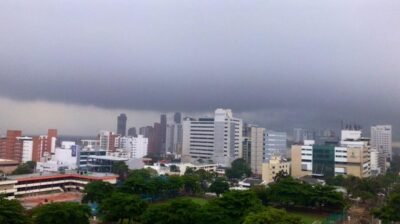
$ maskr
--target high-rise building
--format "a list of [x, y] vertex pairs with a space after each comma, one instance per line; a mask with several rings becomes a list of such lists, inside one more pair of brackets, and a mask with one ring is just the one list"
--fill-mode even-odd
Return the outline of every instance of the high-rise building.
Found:
[[135, 137], [137, 137], [137, 132], [135, 127], [132, 127], [128, 129], [128, 136]]
[[159, 153], [164, 154], [166, 153], [166, 148], [167, 148], [166, 144], [167, 124], [167, 116], [164, 114], [163, 113], [160, 117], [160, 133], [161, 147]]
[[154, 123], [153, 133], [152, 134], [151, 139], [153, 144], [153, 148], [149, 148], [149, 152], [148, 153], [153, 155], [160, 156], [164, 153], [165, 153], [165, 150], [163, 150], [162, 135], [162, 128], [160, 123]]
[[173, 124], [167, 124], [166, 137], [166, 153], [169, 154], [173, 154], [174, 148], [174, 143], [175, 125]]
[[264, 156], [266, 161], [268, 161], [273, 155], [285, 157], [287, 156], [287, 136], [286, 132], [278, 132], [270, 130], [267, 130], [265, 134], [265, 151]]
[[[392, 126], [390, 125], [378, 125], [376, 126], [372, 126], [371, 129], [371, 147], [377, 149], [380, 153], [385, 154], [388, 159], [392, 159]], [[381, 171], [385, 172], [384, 170]]]
[[176, 124], [180, 124], [182, 120], [182, 114], [180, 112], [176, 112], [174, 115], [174, 121]]
[[250, 128], [249, 126], [250, 137], [249, 139], [251, 143], [250, 152], [250, 166], [254, 174], [261, 175], [262, 173], [262, 165], [264, 161], [265, 157], [264, 152], [264, 144], [265, 138], [264, 140], [265, 132], [265, 128], [263, 128], [255, 126], [251, 126]]
[[18, 130], [8, 130], [6, 136], [0, 139], [0, 158], [2, 159], [6, 159], [13, 160], [19, 162], [23, 161], [22, 160], [22, 156], [23, 152], [22, 144], [19, 140], [22, 134], [22, 131]]
[[126, 136], [127, 117], [125, 114], [121, 114], [118, 116], [117, 123], [117, 134], [121, 136]]
[[249, 125], [246, 123], [243, 124], [242, 133], [242, 158], [249, 164], [250, 164], [251, 148], [250, 131]]
[[24, 136], [26, 137], [19, 137], [18, 140], [21, 141], [22, 145], [22, 161], [23, 163], [34, 160], [33, 159], [33, 139], [32, 137], [28, 137]]
[[242, 157], [242, 119], [234, 118], [231, 109], [217, 109], [214, 114], [214, 118], [200, 118], [196, 119], [192, 118], [184, 118], [182, 125], [183, 129], [182, 150], [182, 162], [190, 162], [201, 161], [220, 164], [226, 166], [230, 166], [230, 164], [234, 159]]
[[293, 141], [296, 143], [300, 143], [300, 144], [304, 142], [304, 140], [315, 140], [315, 132], [313, 131], [301, 128], [294, 128], [293, 133]]

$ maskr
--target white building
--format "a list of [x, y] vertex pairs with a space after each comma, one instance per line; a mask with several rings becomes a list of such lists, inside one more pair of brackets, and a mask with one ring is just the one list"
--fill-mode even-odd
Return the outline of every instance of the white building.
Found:
[[18, 140], [20, 140], [22, 143], [22, 162], [24, 163], [30, 161], [32, 161], [33, 146], [33, 142], [32, 137], [19, 137]]
[[117, 149], [117, 151], [122, 153], [121, 157], [132, 158], [142, 158], [147, 155], [148, 143], [148, 138], [146, 138], [142, 135], [138, 135], [137, 137], [132, 137], [128, 136], [122, 137], [119, 138], [119, 149]]
[[242, 157], [242, 119], [234, 118], [231, 109], [217, 109], [213, 118], [200, 118], [196, 119], [192, 118], [185, 118], [183, 122], [182, 156], [182, 162], [192, 162], [202, 160], [209, 163], [214, 163], [221, 164], [225, 166], [230, 166], [230, 164], [234, 159]]
[[99, 144], [100, 148], [109, 152], [112, 152], [116, 150], [117, 147], [118, 149], [118, 135], [112, 132], [103, 130], [99, 132], [99, 137], [98, 135], [99, 140]]
[[78, 163], [77, 155], [79, 150], [79, 146], [76, 145], [75, 142], [67, 141], [61, 143], [62, 147], [57, 147], [56, 146], [54, 155], [52, 155], [51, 160], [43, 162], [38, 162], [37, 165], [37, 170], [42, 171], [46, 171], [55, 172], [60, 170], [61, 169], [67, 169], [71, 170], [77, 168], [77, 161]]
[[380, 157], [378, 150], [374, 148], [372, 148], [370, 152], [370, 157], [371, 171], [371, 175], [375, 176], [379, 174], [380, 173], [379, 160], [379, 155]]
[[376, 148], [380, 153], [385, 153], [387, 157], [387, 158], [391, 159], [392, 157], [392, 126], [390, 125], [380, 125], [376, 126], [372, 126], [371, 129], [371, 146], [372, 148]]

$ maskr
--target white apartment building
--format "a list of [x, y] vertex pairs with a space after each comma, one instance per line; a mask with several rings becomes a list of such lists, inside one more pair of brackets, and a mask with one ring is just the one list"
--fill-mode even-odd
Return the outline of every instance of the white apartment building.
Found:
[[119, 144], [119, 139], [118, 141], [119, 135], [115, 134], [114, 132], [106, 131], [102, 130], [104, 131], [100, 131], [98, 137], [99, 141], [99, 145], [100, 149], [105, 150], [108, 152], [113, 152], [118, 148]]
[[32, 161], [33, 146], [33, 142], [32, 137], [19, 137], [18, 140], [22, 141], [22, 162], [24, 163], [30, 161]]
[[148, 138], [146, 138], [142, 135], [138, 135], [137, 137], [133, 137], [127, 136], [118, 138], [119, 140], [119, 148], [117, 151], [121, 152], [125, 155], [121, 157], [132, 158], [142, 158], [147, 155], [148, 143]]
[[231, 109], [216, 109], [213, 118], [185, 118], [182, 125], [183, 132], [182, 145], [182, 162], [192, 162], [202, 160], [205, 162], [221, 164], [228, 167], [232, 161], [237, 158], [241, 158], [242, 154], [242, 119], [234, 118]]
[[371, 146], [372, 148], [376, 148], [380, 153], [382, 153], [386, 154], [387, 158], [391, 159], [392, 157], [392, 126], [390, 125], [379, 125], [375, 126], [371, 126]]

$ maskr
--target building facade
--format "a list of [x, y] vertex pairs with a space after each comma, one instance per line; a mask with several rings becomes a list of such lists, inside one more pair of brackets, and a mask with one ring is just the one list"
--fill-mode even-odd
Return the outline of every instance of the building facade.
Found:
[[262, 173], [262, 165], [265, 159], [265, 149], [264, 144], [265, 128], [263, 128], [255, 126], [250, 126], [249, 129], [250, 152], [250, 166], [253, 173], [254, 174], [261, 175]]
[[263, 163], [262, 166], [262, 179], [265, 183], [269, 183], [274, 182], [276, 175], [282, 172], [289, 176], [290, 172], [290, 162], [284, 159], [280, 156], [271, 156], [268, 162]]
[[127, 119], [127, 116], [124, 114], [120, 114], [117, 119], [117, 134], [121, 136], [126, 136]]
[[287, 136], [286, 132], [278, 132], [270, 130], [267, 130], [265, 134], [265, 160], [269, 160], [273, 155], [279, 155], [285, 157], [287, 156]]
[[214, 118], [200, 118], [196, 119], [192, 118], [185, 118], [182, 125], [183, 132], [182, 145], [182, 162], [205, 161], [211, 163], [217, 163], [228, 167], [232, 161], [237, 158], [241, 158], [242, 154], [242, 119], [234, 118], [231, 109], [217, 109], [214, 114]]
[[311, 140], [306, 140], [303, 145], [293, 145], [291, 149], [291, 175], [297, 178], [305, 176], [312, 176], [320, 178], [328, 178], [337, 175], [351, 175], [359, 177], [367, 177], [371, 175], [370, 154], [369, 140], [361, 137], [361, 131], [357, 130], [342, 130], [342, 138], [339, 144], [326, 143], [322, 145], [320, 144], [315, 144], [315, 141]]
[[[386, 155], [388, 159], [392, 159], [392, 126], [390, 125], [378, 125], [376, 126], [372, 126], [371, 129], [371, 147], [376, 149], [381, 153]], [[381, 171], [385, 171], [387, 170], [383, 170]]]

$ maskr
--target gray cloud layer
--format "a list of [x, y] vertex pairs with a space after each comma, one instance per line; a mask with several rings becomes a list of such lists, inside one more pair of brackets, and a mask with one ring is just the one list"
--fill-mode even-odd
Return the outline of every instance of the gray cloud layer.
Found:
[[305, 126], [321, 126], [338, 124], [341, 119], [358, 121], [367, 124], [383, 122], [392, 123], [400, 128], [399, 114], [400, 54], [400, 2], [396, 0], [390, 1], [354, 0], [316, 1], [226, 1], [166, 0], [152, 1], [105, 1], [101, 0], [67, 1], [42, 0], [38, 1], [2, 0], [0, 6], [0, 96], [23, 101], [41, 100], [82, 105], [91, 105], [108, 109], [119, 108], [144, 111], [173, 111], [180, 110], [189, 112], [208, 111], [218, 107], [229, 107], [259, 122], [276, 127]]

